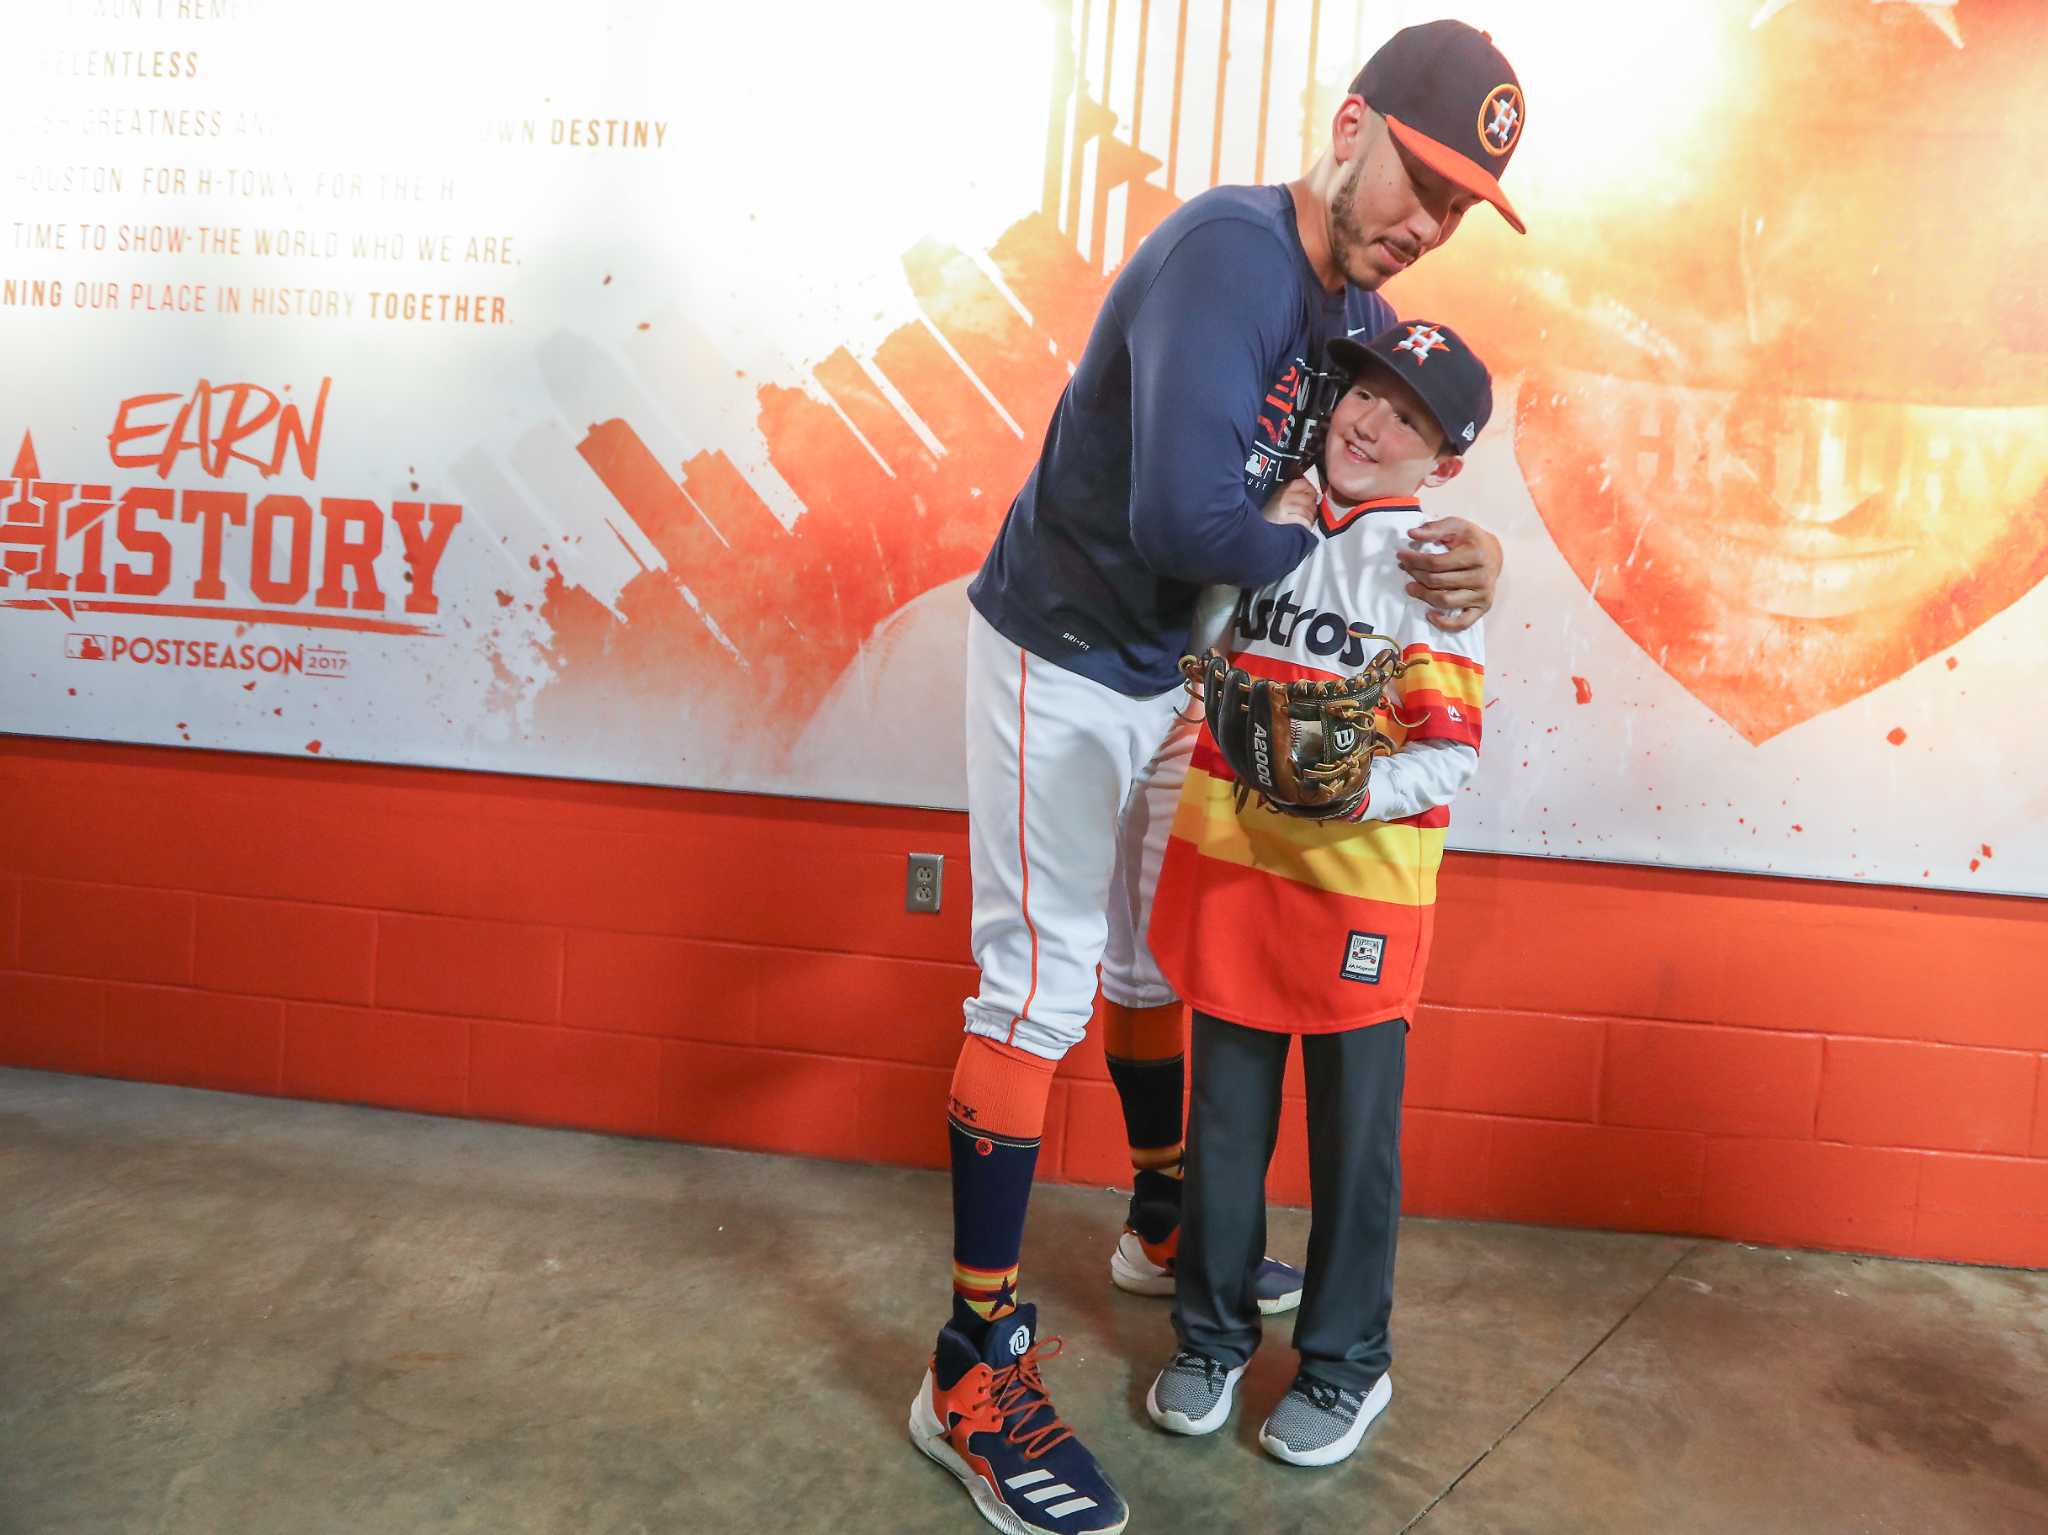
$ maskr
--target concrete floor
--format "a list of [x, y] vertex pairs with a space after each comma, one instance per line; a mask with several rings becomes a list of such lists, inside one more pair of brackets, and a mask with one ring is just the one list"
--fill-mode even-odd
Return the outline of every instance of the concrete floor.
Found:
[[[902, 1423], [942, 1308], [950, 1207], [943, 1176], [0, 1070], [0, 1531], [8, 1535], [318, 1535], [322, 1532], [637, 1535], [671, 1532], [984, 1531], [953, 1481], [909, 1448]], [[2048, 1531], [2048, 1275], [1789, 1253], [1678, 1239], [1410, 1220], [1400, 1252], [1394, 1406], [1351, 1463], [1323, 1473], [1280, 1466], [1256, 1450], [1257, 1421], [1292, 1373], [1284, 1326], [1267, 1338], [1228, 1429], [1205, 1441], [1168, 1439], [1145, 1420], [1141, 1394], [1171, 1345], [1165, 1305], [1114, 1292], [1104, 1272], [1121, 1200], [1103, 1191], [1040, 1189], [1033, 1206], [1025, 1282], [1068, 1347], [1046, 1370], [1057, 1401], [1132, 1499], [1132, 1532], [1745, 1533]], [[1303, 1251], [1306, 1216], [1278, 1211], [1274, 1250]]]

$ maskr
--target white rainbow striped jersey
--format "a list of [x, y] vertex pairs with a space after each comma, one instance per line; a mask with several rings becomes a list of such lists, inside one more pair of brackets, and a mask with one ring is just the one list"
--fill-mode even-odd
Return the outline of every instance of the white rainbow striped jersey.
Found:
[[1428, 519], [1413, 499], [1374, 501], [1343, 509], [1325, 497], [1314, 551], [1292, 573], [1241, 597], [1220, 645], [1252, 675], [1287, 680], [1349, 676], [1391, 640], [1414, 665], [1391, 686], [1377, 723], [1401, 749], [1374, 764], [1368, 800], [1356, 821], [1314, 822], [1263, 809], [1253, 800], [1234, 808], [1235, 777], [1206, 729], [1196, 748], [1160, 872], [1149, 944], [1164, 974], [1191, 1005], [1238, 1024], [1288, 1032], [1332, 1032], [1414, 1014], [1431, 941], [1436, 887], [1452, 799], [1477, 768], [1483, 702], [1483, 621], [1455, 635], [1428, 624], [1424, 605], [1404, 593], [1408, 577], [1394, 559], [1411, 529]]

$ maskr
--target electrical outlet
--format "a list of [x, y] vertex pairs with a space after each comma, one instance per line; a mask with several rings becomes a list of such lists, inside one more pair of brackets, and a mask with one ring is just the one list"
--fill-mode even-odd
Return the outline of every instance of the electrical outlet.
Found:
[[905, 907], [908, 912], [936, 914], [941, 906], [943, 875], [943, 854], [911, 853], [908, 858], [908, 875]]

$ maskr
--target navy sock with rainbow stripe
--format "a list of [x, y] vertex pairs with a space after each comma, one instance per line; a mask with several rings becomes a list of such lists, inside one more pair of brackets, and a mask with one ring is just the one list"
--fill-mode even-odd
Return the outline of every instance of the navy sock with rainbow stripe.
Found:
[[954, 1324], [977, 1339], [990, 1321], [1016, 1310], [1022, 1237], [1055, 1063], [980, 1036], [968, 1036], [956, 1069], [948, 1114], [954, 1216], [953, 1307]]
[[1018, 1140], [983, 1135], [954, 1118], [949, 1121], [954, 1198], [953, 1286], [955, 1323], [974, 1336], [980, 1326], [1015, 1309], [1023, 1228], [1041, 1140]]

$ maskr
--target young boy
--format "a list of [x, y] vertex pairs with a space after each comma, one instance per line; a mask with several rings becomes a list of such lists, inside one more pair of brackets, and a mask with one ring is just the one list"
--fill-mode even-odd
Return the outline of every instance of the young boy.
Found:
[[1195, 751], [1159, 882], [1149, 940], [1163, 972], [1192, 1007], [1192, 1088], [1174, 1326], [1181, 1345], [1147, 1395], [1151, 1418], [1172, 1433], [1205, 1434], [1224, 1424], [1238, 1379], [1261, 1336], [1252, 1284], [1265, 1241], [1264, 1179], [1276, 1140], [1289, 1036], [1302, 1035], [1313, 1211], [1303, 1298], [1294, 1336], [1301, 1369], [1259, 1436], [1267, 1451], [1291, 1464], [1330, 1465], [1348, 1456], [1391, 1397], [1388, 1330], [1400, 1194], [1399, 1134], [1406, 1033], [1424, 974], [1449, 804], [1477, 767], [1483, 679], [1481, 625], [1453, 635], [1425, 626], [1390, 556], [1423, 517], [1416, 493], [1452, 480], [1492, 408], [1487, 369], [1448, 325], [1404, 321], [1370, 342], [1332, 341], [1331, 362], [1353, 376], [1327, 430], [1317, 546], [1294, 572], [1242, 597], [1219, 646], [1252, 675], [1291, 680], [1352, 675], [1391, 639], [1407, 663], [1375, 721], [1400, 748], [1373, 763], [1368, 798], [1352, 821], [1309, 821], [1262, 808], [1255, 795], [1238, 808], [1231, 769], [1207, 732]]

